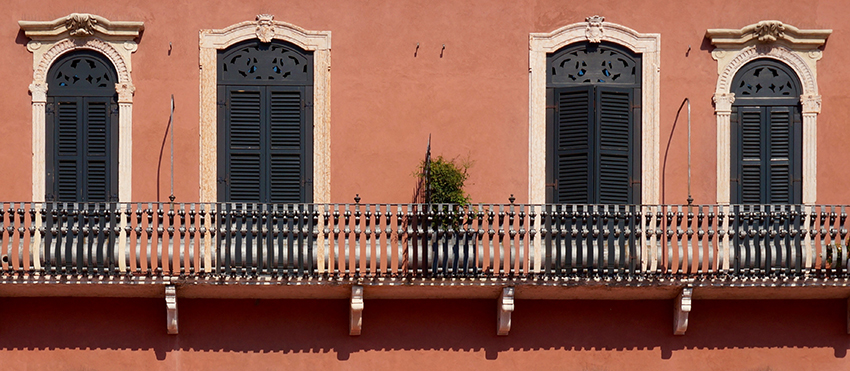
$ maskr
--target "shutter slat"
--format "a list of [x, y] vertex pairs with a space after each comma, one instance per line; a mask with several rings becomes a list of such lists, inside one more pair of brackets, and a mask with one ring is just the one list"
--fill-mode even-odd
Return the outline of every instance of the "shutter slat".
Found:
[[56, 162], [56, 169], [57, 201], [62, 202], [71, 202], [78, 201], [77, 191], [78, 191], [77, 177], [78, 173], [77, 168], [77, 161], [71, 160], [61, 160]]
[[259, 148], [261, 140], [260, 132], [261, 120], [261, 98], [260, 91], [248, 91], [230, 90], [229, 112], [230, 120], [229, 127], [230, 135], [229, 139], [230, 143], [230, 148]]
[[302, 126], [302, 120], [301, 95], [300, 91], [271, 91], [270, 118], [270, 131], [271, 147], [274, 149], [290, 149], [297, 150], [301, 148]]
[[242, 202], [256, 202], [261, 201], [261, 161], [260, 154], [256, 153], [230, 153], [230, 170], [229, 179], [230, 199], [227, 201]]
[[85, 201], [91, 202], [98, 201], [109, 201], [107, 174], [107, 165], [105, 161], [99, 160], [89, 160], [86, 165], [85, 194]]
[[58, 135], [57, 146], [59, 156], [76, 156], [78, 147], [78, 135], [79, 131], [78, 124], [78, 108], [76, 102], [67, 102], [61, 101], [56, 103], [58, 107], [57, 120], [57, 126], [56, 130]]
[[270, 201], [274, 203], [295, 203], [302, 202], [301, 167], [302, 167], [300, 155], [293, 155], [275, 154], [270, 156], [270, 173], [271, 177], [270, 192]]
[[601, 165], [599, 169], [600, 178], [599, 183], [599, 188], [600, 194], [599, 199], [599, 203], [604, 204], [629, 204], [630, 173], [629, 168], [629, 157], [617, 154], [607, 154], [603, 153], [599, 156]]
[[87, 156], [107, 156], [108, 128], [108, 106], [106, 102], [88, 102], [87, 106], [86, 137], [86, 152]]

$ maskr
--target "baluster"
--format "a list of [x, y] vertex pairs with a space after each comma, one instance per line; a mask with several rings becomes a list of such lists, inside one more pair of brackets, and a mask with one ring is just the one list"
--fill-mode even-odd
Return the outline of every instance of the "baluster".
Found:
[[366, 255], [365, 257], [361, 255], [361, 262], [365, 262], [365, 265], [361, 263], [362, 272], [364, 276], [371, 276], [374, 272], [376, 267], [375, 264], [374, 247], [372, 242], [373, 238], [372, 219], [373, 214], [372, 209], [373, 205], [365, 205], [366, 210], [364, 214], [365, 220], [364, 238], [365, 242], [365, 248], [362, 250], [357, 250]]

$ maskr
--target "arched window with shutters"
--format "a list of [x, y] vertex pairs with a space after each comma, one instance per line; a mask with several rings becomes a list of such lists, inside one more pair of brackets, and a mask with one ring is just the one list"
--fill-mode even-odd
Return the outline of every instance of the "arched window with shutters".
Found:
[[731, 203], [758, 204], [796, 204], [802, 202], [802, 149], [801, 84], [793, 70], [782, 62], [772, 59], [764, 58], [755, 60], [742, 67], [734, 77], [731, 87], [735, 97], [730, 120], [731, 126]]
[[547, 171], [546, 178], [547, 202], [579, 204], [591, 203], [608, 204], [639, 204], [641, 200], [640, 179], [641, 132], [640, 128], [641, 74], [642, 69], [640, 56], [620, 46], [605, 42], [599, 43], [581, 42], [569, 45], [547, 56]]
[[93, 202], [118, 201], [118, 106], [116, 90], [117, 76], [115, 69], [106, 57], [94, 51], [80, 50], [68, 53], [52, 64], [47, 77], [48, 86], [46, 110], [46, 200], [64, 202]]
[[292, 44], [279, 40], [264, 43], [257, 39], [251, 39], [218, 51], [217, 63], [218, 97], [218, 172], [219, 176], [218, 199], [225, 202], [254, 202], [289, 203], [312, 202], [312, 156], [313, 54]]

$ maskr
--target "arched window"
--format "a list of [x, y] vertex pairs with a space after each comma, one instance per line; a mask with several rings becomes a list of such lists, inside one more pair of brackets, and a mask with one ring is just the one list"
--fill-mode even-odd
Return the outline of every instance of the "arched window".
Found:
[[312, 124], [313, 86], [313, 53], [276, 39], [266, 44], [257, 39], [251, 39], [218, 51], [217, 65], [218, 101], [218, 146], [219, 200], [226, 202], [256, 202], [289, 203], [312, 202], [312, 164], [313, 128]]
[[735, 97], [731, 115], [731, 175], [732, 203], [759, 204], [769, 204], [774, 203], [793, 204], [802, 203], [802, 123], [800, 97], [802, 90], [799, 79], [790, 67], [774, 59], [762, 58], [753, 61], [743, 66], [734, 77], [731, 87]]
[[642, 68], [640, 56], [614, 44], [581, 42], [569, 45], [547, 56], [547, 197], [547, 202], [562, 203], [640, 204], [641, 133], [640, 126], [641, 72]]
[[48, 87], [46, 109], [46, 200], [64, 202], [93, 202], [118, 201], [118, 107], [116, 90], [117, 74], [111, 63], [105, 56], [93, 51], [80, 50], [67, 53], [51, 65], [47, 77]]

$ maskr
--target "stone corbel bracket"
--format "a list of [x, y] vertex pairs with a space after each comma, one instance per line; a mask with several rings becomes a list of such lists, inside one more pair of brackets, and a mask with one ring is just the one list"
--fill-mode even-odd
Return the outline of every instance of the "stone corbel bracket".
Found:
[[512, 287], [504, 287], [499, 298], [497, 308], [497, 336], [507, 336], [511, 328], [511, 315], [514, 310], [514, 297], [515, 289]]
[[352, 291], [350, 304], [349, 333], [352, 336], [358, 336], [361, 334], [362, 324], [362, 312], [364, 308], [363, 291], [363, 286], [357, 285], [352, 286]]
[[686, 287], [678, 294], [674, 304], [674, 335], [684, 335], [688, 327], [688, 317], [691, 310], [693, 291], [693, 287]]
[[178, 334], [178, 313], [176, 291], [176, 287], [173, 285], [169, 285], [165, 287], [165, 296], [167, 316], [167, 333], [170, 335], [174, 335]]

